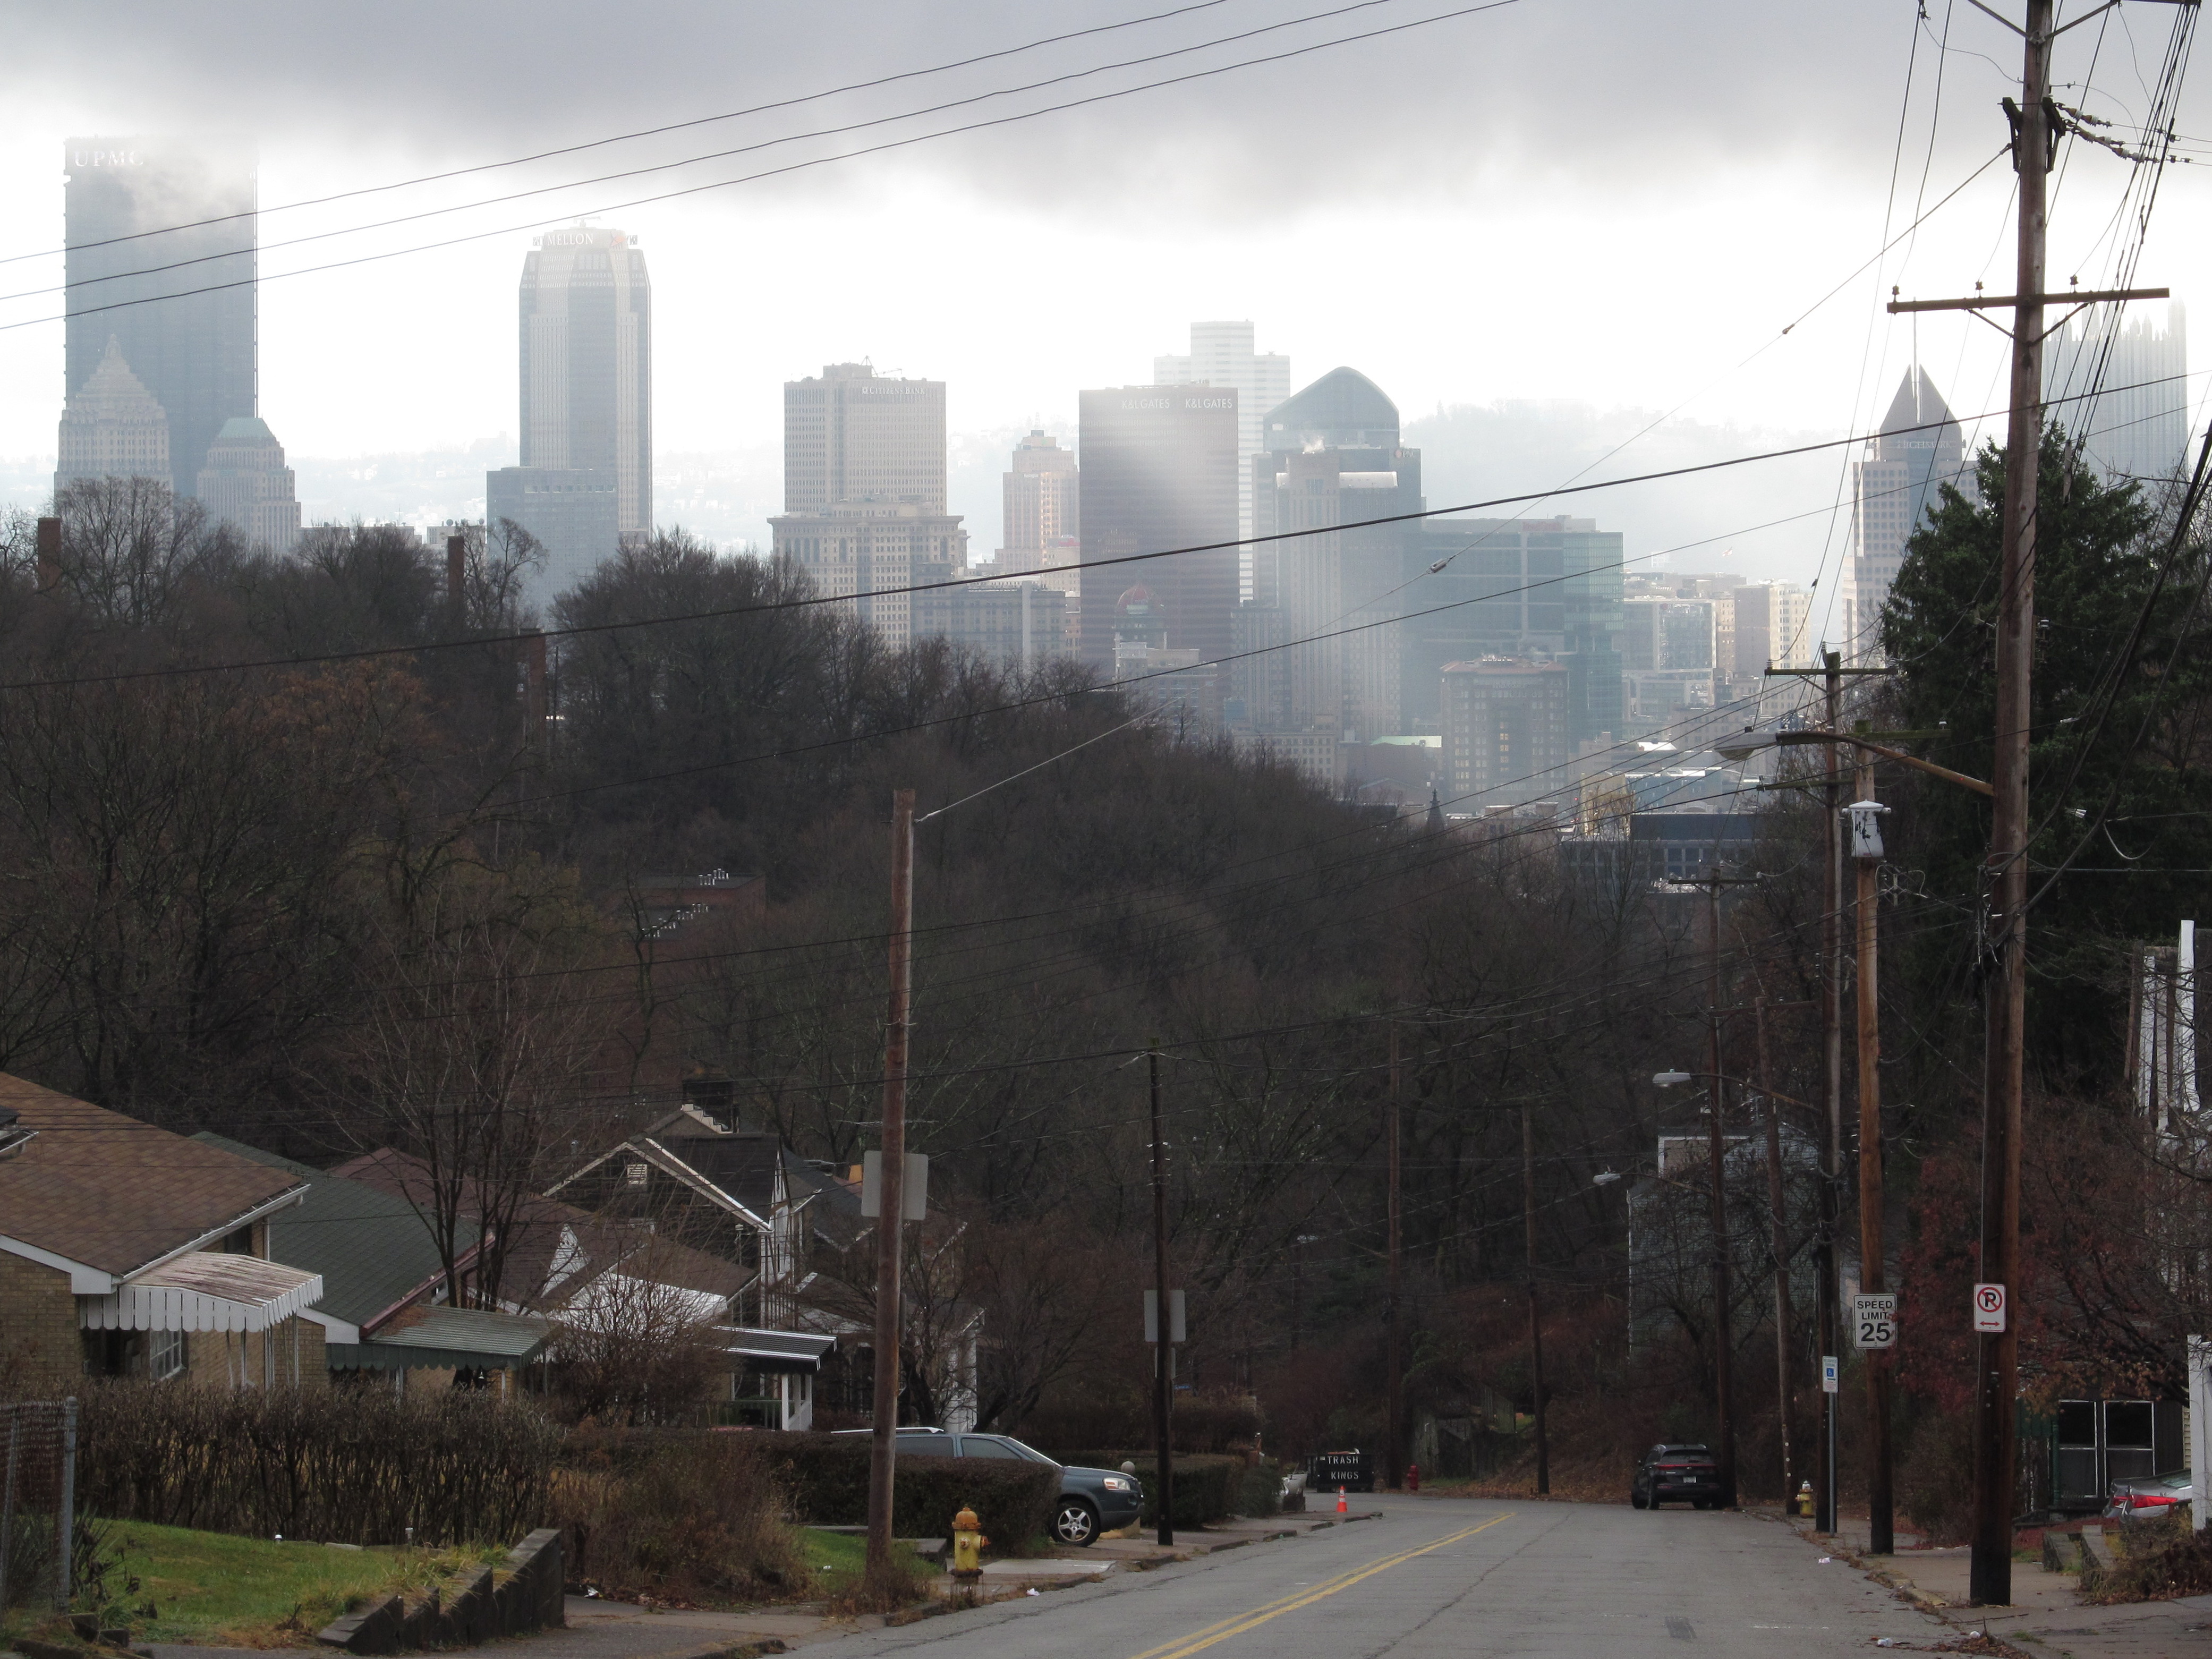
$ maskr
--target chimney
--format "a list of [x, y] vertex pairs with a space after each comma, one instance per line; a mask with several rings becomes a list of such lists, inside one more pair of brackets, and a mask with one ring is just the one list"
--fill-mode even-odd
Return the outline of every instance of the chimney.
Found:
[[52, 592], [58, 587], [62, 574], [62, 520], [58, 517], [41, 517], [37, 521], [35, 544], [36, 568], [36, 590], [42, 593]]
[[448, 604], [458, 621], [465, 613], [465, 544], [463, 535], [448, 535], [446, 545], [446, 577]]

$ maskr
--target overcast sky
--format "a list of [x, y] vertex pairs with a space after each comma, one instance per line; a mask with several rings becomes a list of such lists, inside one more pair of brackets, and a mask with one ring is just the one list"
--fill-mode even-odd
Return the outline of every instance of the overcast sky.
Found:
[[[263, 158], [262, 412], [295, 454], [322, 457], [457, 446], [515, 429], [515, 285], [534, 222], [587, 212], [639, 235], [654, 283], [656, 445], [668, 453], [774, 444], [782, 381], [846, 358], [948, 381], [951, 425], [970, 433], [1072, 416], [1079, 387], [1143, 380], [1197, 317], [1249, 317], [1302, 384], [1341, 362], [1370, 373], [1411, 417], [1447, 404], [1528, 398], [1668, 411], [1753, 433], [1846, 431], [1881, 411], [1915, 347], [1961, 414], [1995, 406], [2001, 360], [1990, 330], [1956, 318], [1894, 322], [1877, 313], [1890, 283], [1920, 295], [2010, 288], [2009, 165], [1998, 160], [1903, 247], [1777, 338], [1910, 220], [1998, 153], [2015, 39], [1962, 0], [1878, 1], [1523, 0], [1277, 62], [653, 204], [619, 203], [1458, 11], [1464, 0], [1217, 0], [1169, 19], [680, 132], [291, 212], [279, 205], [793, 98], [1165, 9], [1166, 0], [930, 5], [862, 0], [763, 4], [389, 0], [374, 8], [0, 4], [0, 294], [58, 281], [65, 136], [247, 131]], [[2141, 118], [2176, 8], [2130, 4], [2063, 37], [2063, 99], [2119, 122]], [[0, 455], [50, 455], [62, 396], [60, 325], [0, 331]], [[2054, 215], [2053, 275], [2106, 276], [2124, 161], [2085, 146], [2069, 157]], [[2167, 179], [2140, 271], [2188, 300], [2208, 256], [2212, 156]], [[571, 181], [889, 116], [1255, 31], [1257, 35], [931, 115], [578, 188]], [[325, 272], [281, 273], [465, 235], [480, 240]], [[53, 316], [57, 295], [0, 300], [0, 324]], [[463, 210], [365, 232], [365, 222], [446, 208]], [[483, 198], [551, 185], [572, 187], [491, 207]], [[2180, 130], [2212, 132], [2187, 94]]]

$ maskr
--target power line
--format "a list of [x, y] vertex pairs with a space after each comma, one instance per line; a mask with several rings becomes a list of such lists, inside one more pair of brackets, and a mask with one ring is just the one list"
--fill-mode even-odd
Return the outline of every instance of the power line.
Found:
[[97, 283], [129, 280], [234, 258], [248, 251], [259, 254], [544, 196], [732, 158], [790, 143], [846, 135], [1175, 58], [1384, 4], [1398, 3], [1398, 0], [1352, 0], [1346, 4], [1166, 51], [1070, 71], [1020, 85], [998, 88], [891, 114], [763, 138], [747, 144], [586, 178], [568, 179], [470, 202], [432, 208], [378, 221], [370, 221], [216, 253], [196, 255], [161, 264], [68, 280], [58, 284], [0, 295], [0, 303], [86, 288]]
[[[1416, 20], [1066, 101], [1023, 112], [972, 122], [874, 144], [836, 155], [808, 159], [741, 176], [661, 192], [588, 210], [581, 217], [599, 216], [902, 149], [939, 139], [1024, 122], [1048, 115], [1268, 64], [1520, 3], [1520, 0], [1485, 0], [1480, 3]], [[81, 307], [62, 313], [0, 325], [0, 333], [125, 308], [361, 265], [516, 234], [579, 216], [573, 212], [554, 216], [276, 273], [179, 289], [173, 293]]]
[[1137, 27], [1218, 7], [1227, 0], [1199, 0], [1170, 10], [1052, 36], [927, 68], [908, 70], [736, 110], [632, 131], [526, 155], [240, 212], [185, 222], [58, 249], [0, 257], [0, 266], [79, 250], [107, 246], [189, 229], [198, 228], [422, 185], [480, 173], [501, 169], [746, 117], [912, 79], [943, 73], [1072, 40]]

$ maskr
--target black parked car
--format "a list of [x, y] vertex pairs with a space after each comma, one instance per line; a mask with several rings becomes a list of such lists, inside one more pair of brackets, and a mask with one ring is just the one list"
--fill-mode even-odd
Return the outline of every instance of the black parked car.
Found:
[[[1060, 1468], [1060, 1489], [1052, 1513], [1051, 1532], [1058, 1543], [1088, 1547], [1102, 1533], [1127, 1526], [1142, 1517], [1145, 1498], [1141, 1484], [1134, 1476], [1116, 1471], [1064, 1465], [1011, 1437], [994, 1434], [952, 1433], [941, 1429], [902, 1426], [896, 1431], [896, 1448], [899, 1456], [963, 1457], [1017, 1459], [1053, 1465]], [[839, 1431], [865, 1434], [868, 1430]]]
[[1725, 1501], [1716, 1462], [1708, 1447], [1702, 1444], [1661, 1443], [1651, 1448], [1640, 1461], [1632, 1485], [1631, 1502], [1637, 1509], [1655, 1509], [1663, 1503], [1684, 1500], [1698, 1510], [1717, 1506]]

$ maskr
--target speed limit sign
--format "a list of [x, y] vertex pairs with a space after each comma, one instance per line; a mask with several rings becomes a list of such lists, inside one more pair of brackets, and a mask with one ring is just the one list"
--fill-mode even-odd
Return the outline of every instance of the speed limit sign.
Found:
[[1861, 1293], [1853, 1297], [1852, 1318], [1855, 1346], [1859, 1350], [1887, 1349], [1896, 1345], [1897, 1297], [1893, 1293]]
[[1973, 1329], [1978, 1333], [2002, 1334], [2007, 1328], [2007, 1292], [2004, 1285], [1993, 1283], [1978, 1283], [1973, 1288]]

